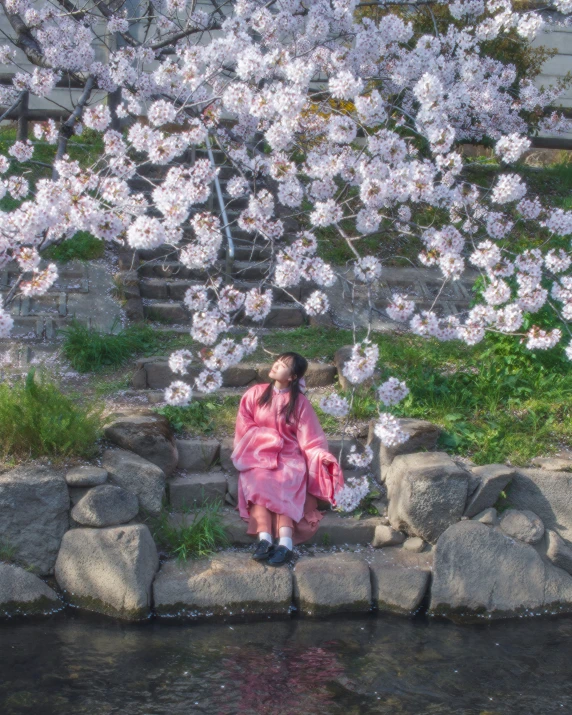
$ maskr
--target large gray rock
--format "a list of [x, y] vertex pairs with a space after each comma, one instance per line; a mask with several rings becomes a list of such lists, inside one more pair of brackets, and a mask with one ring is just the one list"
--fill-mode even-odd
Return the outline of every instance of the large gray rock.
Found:
[[38, 577], [22, 568], [4, 563], [0, 563], [0, 617], [10, 617], [16, 615], [48, 614], [63, 608], [63, 604], [55, 592]]
[[68, 531], [64, 537], [55, 567], [55, 577], [64, 594], [65, 599], [75, 606], [128, 620], [140, 620], [149, 616], [151, 603], [151, 585], [159, 564], [157, 549], [147, 526], [137, 525], [98, 529], [75, 529]]
[[386, 481], [389, 505], [388, 514], [391, 525], [394, 529], [419, 537], [430, 543], [435, 543], [441, 534], [451, 525], [460, 520], [464, 510], [468, 491], [469, 474], [445, 453], [439, 452], [429, 452], [416, 454], [398, 455], [393, 461], [387, 472]]
[[369, 564], [371, 573], [373, 600], [379, 611], [385, 611], [405, 615], [412, 615], [417, 611], [429, 587], [432, 558], [431, 554], [415, 554], [396, 547], [389, 547], [375, 554]]
[[114, 421], [105, 428], [105, 437], [124, 449], [135, 453], [156, 465], [168, 476], [176, 469], [178, 461], [178, 451], [171, 427], [167, 419], [146, 409], [145, 411], [119, 413], [114, 416]]
[[514, 476], [514, 469], [501, 464], [493, 464], [471, 468], [471, 474], [478, 479], [476, 489], [469, 498], [464, 515], [470, 518], [475, 516], [488, 508], [493, 507], [502, 492]]
[[84, 526], [97, 527], [114, 526], [127, 523], [136, 516], [139, 510], [139, 503], [136, 495], [117, 486], [111, 485], [102, 485], [89, 490], [85, 496], [72, 508], [71, 516], [75, 522]]
[[516, 468], [515, 475], [507, 489], [507, 496], [510, 507], [518, 509], [527, 509], [538, 515], [543, 521], [545, 528], [557, 531], [563, 539], [572, 545], [572, 474], [560, 471], [549, 471], [542, 469]]
[[211, 439], [204, 440], [194, 439], [176, 440], [178, 455], [178, 465], [179, 469], [193, 471], [203, 471], [208, 470], [218, 457], [220, 448], [220, 444], [217, 440]]
[[165, 494], [166, 479], [164, 471], [154, 464], [131, 452], [123, 450], [108, 450], [104, 452], [102, 463], [104, 467], [109, 473], [111, 482], [136, 495], [139, 500], [140, 507], [155, 516], [160, 512]]
[[431, 615], [442, 615], [453, 620], [468, 621], [483, 618], [506, 618], [524, 614], [531, 615], [540, 611], [561, 612], [572, 612], [572, 578], [563, 571], [544, 561], [533, 546], [513, 539], [497, 528], [466, 520], [452, 526], [439, 538], [435, 553], [430, 608]]
[[500, 522], [500, 528], [511, 537], [527, 543], [534, 544], [539, 542], [542, 538], [544, 534], [544, 525], [537, 515], [528, 510], [522, 510], [508, 509], [502, 515]]
[[357, 554], [345, 553], [335, 553], [326, 555], [303, 557], [296, 563], [294, 570], [294, 598], [296, 605], [301, 612], [308, 615], [326, 615], [338, 612], [360, 612], [369, 611], [371, 607], [371, 581], [367, 562]]
[[66, 482], [70, 488], [78, 488], [93, 487], [101, 485], [107, 481], [108, 475], [106, 470], [90, 465], [81, 465], [70, 470], [66, 473], [65, 478]]
[[40, 575], [52, 575], [61, 540], [69, 525], [69, 514], [70, 500], [65, 478], [45, 467], [20, 467], [0, 475], [0, 541], [15, 550], [15, 558], [25, 565], [31, 567]]
[[376, 420], [370, 421], [367, 443], [373, 451], [373, 459], [370, 466], [374, 475], [379, 481], [385, 482], [387, 471], [396, 456], [401, 455], [435, 450], [442, 429], [431, 423], [423, 420], [402, 418], [398, 420], [400, 429], [409, 435], [409, 439], [402, 444], [391, 447], [385, 447], [374, 431]]
[[175, 561], [164, 563], [153, 585], [155, 610], [158, 616], [198, 617], [211, 615], [270, 614], [288, 614], [292, 600], [292, 571], [287, 568], [275, 568], [253, 561], [249, 553], [231, 552], [221, 552], [208, 559], [200, 559], [181, 564]]
[[546, 542], [547, 546], [546, 555], [549, 560], [557, 567], [566, 571], [567, 573], [572, 574], [572, 550], [557, 533], [551, 530], [547, 530], [546, 535]]

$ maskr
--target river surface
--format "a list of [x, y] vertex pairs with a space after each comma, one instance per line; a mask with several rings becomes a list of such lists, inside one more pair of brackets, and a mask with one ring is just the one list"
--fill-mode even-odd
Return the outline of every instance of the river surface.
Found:
[[298, 619], [244, 623], [179, 624], [155, 622], [133, 625], [77, 614], [60, 614], [45, 620], [0, 623], [0, 715], [180, 715], [209, 714], [216, 715], [386, 715], [546, 715], [572, 712], [572, 618], [508, 621], [476, 626], [459, 626], [425, 619], [411, 620], [381, 616], [348, 617], [319, 620]]

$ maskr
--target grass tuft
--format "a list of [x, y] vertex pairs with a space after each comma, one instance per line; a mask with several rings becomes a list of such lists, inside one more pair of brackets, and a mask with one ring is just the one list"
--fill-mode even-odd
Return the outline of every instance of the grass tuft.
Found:
[[49, 382], [43, 376], [38, 378], [32, 369], [24, 380], [11, 387], [6, 384], [0, 385], [0, 449], [5, 457], [14, 456], [35, 458], [45, 456], [62, 458], [72, 456], [90, 457], [96, 453], [96, 442], [100, 435], [102, 421], [101, 409], [78, 404], [76, 400], [62, 393], [57, 386]]
[[158, 347], [159, 343], [159, 337], [152, 327], [145, 324], [137, 324], [126, 328], [115, 334], [109, 334], [88, 328], [75, 320], [68, 328], [61, 331], [65, 336], [62, 348], [64, 356], [69, 360], [73, 368], [81, 373], [94, 372], [109, 367], [119, 367], [123, 365], [135, 355], [149, 352]]
[[103, 241], [84, 231], [79, 231], [73, 237], [58, 244], [49, 247], [42, 253], [42, 257], [49, 260], [65, 263], [75, 260], [86, 261], [101, 258], [104, 254], [105, 245]]
[[[218, 548], [230, 546], [230, 542], [223, 523], [221, 512], [222, 504], [220, 500], [206, 502], [194, 512], [194, 520], [189, 524], [174, 525], [170, 521], [170, 514], [164, 509], [158, 517], [149, 518], [149, 524], [154, 540], [163, 548], [180, 561], [209, 556]], [[191, 513], [188, 509], [186, 515]]]

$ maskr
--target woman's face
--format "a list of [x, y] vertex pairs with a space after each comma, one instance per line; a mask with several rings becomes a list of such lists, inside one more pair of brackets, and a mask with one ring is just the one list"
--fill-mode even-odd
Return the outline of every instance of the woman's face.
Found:
[[282, 358], [275, 361], [269, 373], [269, 378], [284, 383], [291, 381], [291, 360], [287, 358]]

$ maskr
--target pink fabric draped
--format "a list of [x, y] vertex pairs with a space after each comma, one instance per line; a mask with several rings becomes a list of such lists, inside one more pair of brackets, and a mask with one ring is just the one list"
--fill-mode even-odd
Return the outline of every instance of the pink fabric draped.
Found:
[[[236, 425], [234, 444], [231, 460], [239, 472], [238, 497], [238, 507], [241, 518], [249, 520], [249, 505], [260, 504], [273, 512], [291, 517], [294, 522], [307, 521], [316, 529], [323, 513], [315, 509], [315, 500], [307, 500], [307, 494], [336, 506], [335, 495], [344, 483], [342, 470], [335, 457], [329, 452], [327, 439], [312, 405], [304, 394], [298, 395], [296, 411], [288, 425], [279, 411], [289, 401], [289, 392], [273, 392], [271, 404], [261, 407], [256, 403], [266, 387], [266, 383], [252, 386], [244, 394], [240, 403]], [[307, 515], [304, 510], [306, 504], [309, 509]], [[295, 539], [295, 543], [301, 543], [300, 539]]]

